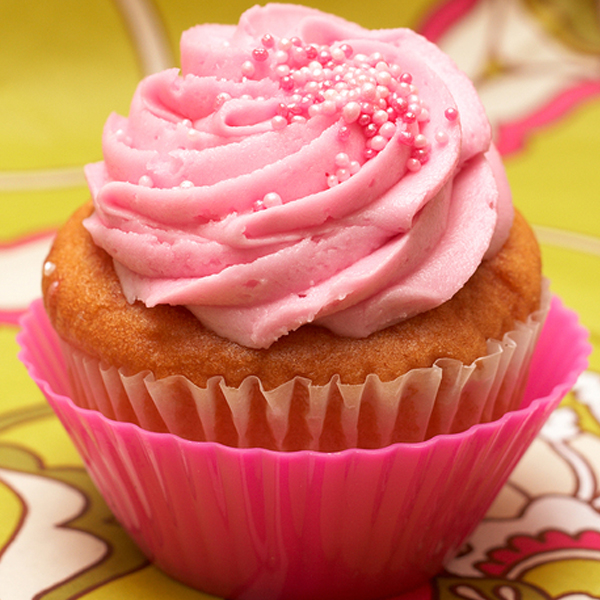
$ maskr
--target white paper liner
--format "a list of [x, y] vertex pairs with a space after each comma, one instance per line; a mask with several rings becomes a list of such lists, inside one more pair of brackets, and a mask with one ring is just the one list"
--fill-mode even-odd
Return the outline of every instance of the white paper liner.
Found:
[[381, 382], [377, 376], [370, 374], [362, 385], [343, 385], [336, 376], [325, 386], [314, 385], [307, 379], [298, 377], [272, 390], [264, 390], [257, 377], [247, 377], [238, 388], [226, 386], [222, 377], [210, 378], [206, 388], [200, 388], [181, 375], [156, 380], [150, 370], [127, 376], [122, 370], [104, 364], [65, 343], [63, 347], [71, 381], [73, 400], [81, 407], [98, 410], [108, 418], [135, 423], [147, 430], [173, 433], [187, 439], [218, 442], [238, 447], [264, 447], [283, 451], [305, 449], [324, 451], [335, 451], [355, 447], [377, 448], [397, 442], [419, 442], [442, 433], [458, 433], [477, 423], [491, 421], [520, 406], [532, 354], [549, 308], [550, 300], [549, 283], [544, 281], [541, 308], [531, 315], [525, 323], [519, 323], [500, 340], [488, 340], [486, 355], [467, 365], [450, 358], [438, 359], [432, 367], [412, 370], [390, 382]]

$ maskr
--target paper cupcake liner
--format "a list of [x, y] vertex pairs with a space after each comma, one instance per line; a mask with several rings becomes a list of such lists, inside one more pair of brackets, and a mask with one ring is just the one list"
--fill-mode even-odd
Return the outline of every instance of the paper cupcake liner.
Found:
[[172, 576], [196, 588], [221, 597], [246, 600], [320, 600], [368, 600], [391, 597], [425, 582], [455, 556], [552, 410], [585, 369], [590, 348], [585, 330], [577, 323], [577, 317], [555, 298], [531, 363], [531, 373], [521, 408], [457, 434], [441, 435], [417, 444], [396, 444], [377, 450], [351, 449], [339, 453], [307, 452], [276, 452], [258, 448], [238, 449], [211, 442], [193, 442], [168, 433], [149, 432], [129, 423], [110, 420], [97, 411], [79, 408], [70, 400], [68, 378], [55, 335], [40, 304], [34, 304], [25, 317], [19, 339], [22, 360], [71, 435], [91, 475], [117, 517], [147, 555]]
[[382, 382], [374, 375], [369, 375], [363, 385], [343, 385], [336, 376], [325, 386], [314, 385], [307, 379], [298, 377], [268, 392], [256, 377], [247, 377], [239, 387], [228, 387], [220, 376], [211, 378], [205, 388], [200, 388], [181, 375], [158, 380], [148, 371], [130, 375], [85, 354], [66, 343], [62, 345], [72, 383], [72, 397], [78, 406], [98, 410], [108, 418], [135, 423], [147, 430], [172, 433], [193, 441], [214, 441], [235, 447], [261, 447], [277, 450], [310, 449], [324, 451], [337, 451], [353, 447], [371, 448], [382, 447], [398, 442], [418, 442], [439, 434], [463, 431], [477, 423], [490, 421], [520, 405], [532, 353], [549, 306], [550, 293], [545, 285], [542, 308], [531, 315], [526, 323], [520, 323], [500, 341], [488, 341], [487, 354], [469, 365], [447, 358], [440, 359], [430, 368], [415, 369], [389, 382]]

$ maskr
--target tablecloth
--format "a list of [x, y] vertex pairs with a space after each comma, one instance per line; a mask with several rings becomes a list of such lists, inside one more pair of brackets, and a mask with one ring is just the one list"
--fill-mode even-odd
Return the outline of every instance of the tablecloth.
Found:
[[[81, 166], [101, 158], [100, 134], [110, 111], [126, 114], [135, 84], [145, 75], [177, 64], [179, 33], [198, 22], [235, 23], [241, 11], [253, 3], [236, 0], [215, 3], [186, 0], [3, 0], [0, 4], [0, 596], [1, 600], [145, 598], [201, 599], [209, 597], [174, 581], [148, 562], [116, 522], [89, 479], [69, 439], [17, 358], [18, 318], [32, 299], [38, 297], [41, 265], [56, 227], [88, 196]], [[372, 28], [410, 26], [440, 44], [473, 79], [481, 94], [494, 129], [496, 142], [504, 157], [516, 205], [534, 225], [542, 246], [545, 272], [554, 290], [589, 329], [594, 347], [589, 368], [546, 425], [459, 556], [440, 575], [410, 597], [478, 600], [530, 598], [600, 598], [600, 317], [597, 308], [600, 292], [600, 4], [597, 0], [432, 0], [396, 1], [320, 0], [309, 4]]]

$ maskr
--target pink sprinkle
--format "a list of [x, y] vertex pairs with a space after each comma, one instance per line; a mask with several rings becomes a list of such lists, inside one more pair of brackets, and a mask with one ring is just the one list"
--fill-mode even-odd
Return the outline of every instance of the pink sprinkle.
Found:
[[281, 78], [280, 83], [280, 88], [286, 91], [291, 91], [294, 87], [294, 82], [292, 78], [288, 76], [286, 76]]
[[338, 133], [338, 139], [340, 139], [340, 141], [345, 141], [349, 138], [350, 134], [350, 129], [347, 125], [343, 124], [339, 126]]
[[388, 115], [388, 121], [393, 122], [398, 118], [398, 116], [397, 112], [393, 107], [389, 106], [386, 110], [386, 111]]
[[362, 102], [361, 104], [361, 108], [362, 112], [370, 116], [373, 115], [375, 109], [374, 108], [373, 104], [369, 102]]
[[407, 72], [404, 72], [400, 77], [400, 81], [407, 84], [411, 84], [413, 79], [411, 74]]
[[318, 49], [314, 46], [310, 45], [305, 47], [306, 57], [307, 55], [308, 60], [314, 60], [317, 58], [318, 54]]
[[275, 42], [274, 37], [270, 34], [265, 34], [262, 38], [261, 42], [264, 47], [269, 49], [274, 47], [275, 46]]
[[252, 56], [255, 61], [259, 62], [263, 62], [267, 60], [269, 54], [267, 49], [263, 48], [255, 48], [252, 52]]
[[295, 62], [301, 65], [305, 65], [308, 60], [306, 50], [302, 47], [295, 45], [293, 45], [290, 51], [292, 58]]
[[391, 102], [392, 107], [396, 110], [398, 114], [402, 114], [407, 111], [408, 103], [405, 98], [401, 97], [396, 97], [392, 99], [392, 104]]
[[409, 158], [407, 161], [406, 165], [408, 170], [412, 172], [416, 172], [420, 170], [421, 166], [421, 162], [418, 160], [414, 158]]
[[371, 123], [365, 127], [364, 130], [364, 134], [367, 138], [371, 138], [375, 136], [378, 132], [378, 128], [376, 124]]
[[364, 127], [370, 124], [371, 122], [371, 117], [367, 114], [363, 113], [359, 116], [358, 121], [359, 125]]
[[411, 132], [407, 131], [401, 131], [399, 135], [399, 140], [402, 144], [410, 146], [413, 145], [414, 141], [414, 136]]
[[318, 54], [317, 59], [320, 64], [324, 66], [332, 60], [332, 58], [331, 54], [329, 50], [323, 49]]
[[416, 159], [422, 164], [426, 163], [429, 159], [430, 158], [429, 154], [429, 150], [425, 148], [418, 149], [414, 148], [411, 154], [411, 157]]
[[287, 107], [288, 111], [293, 115], [298, 115], [302, 114], [303, 110], [302, 106], [299, 104], [293, 102], [287, 105]]
[[347, 58], [351, 57], [353, 53], [353, 47], [348, 44], [345, 43], [340, 46], [340, 48], [344, 53]]
[[446, 119], [450, 121], [455, 121], [458, 117], [458, 110], [452, 107], [450, 107], [446, 109], [444, 114], [445, 114]]
[[335, 174], [332, 174], [327, 176], [327, 185], [331, 188], [339, 184], [339, 180]]

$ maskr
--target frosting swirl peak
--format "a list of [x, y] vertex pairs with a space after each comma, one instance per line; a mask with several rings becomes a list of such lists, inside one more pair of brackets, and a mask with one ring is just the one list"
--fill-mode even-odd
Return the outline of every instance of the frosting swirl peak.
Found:
[[512, 217], [512, 205], [504, 172], [491, 141], [490, 126], [472, 84], [438, 48], [408, 29], [370, 31], [342, 19], [300, 6], [271, 4], [244, 12], [238, 26], [200, 25], [184, 33], [181, 40], [182, 70], [171, 69], [145, 78], [136, 89], [128, 118], [110, 115], [103, 136], [104, 161], [85, 167], [96, 210], [85, 223], [96, 243], [110, 253], [128, 301], [142, 300], [148, 307], [162, 303], [186, 305], [203, 324], [224, 337], [250, 347], [268, 347], [273, 341], [306, 323], [318, 323], [339, 334], [358, 338], [443, 303], [462, 287], [485, 256], [495, 253], [506, 238]]

